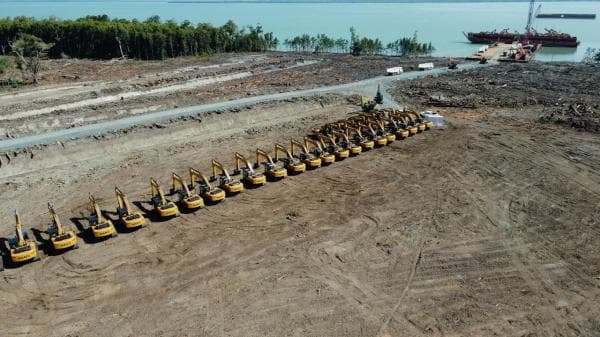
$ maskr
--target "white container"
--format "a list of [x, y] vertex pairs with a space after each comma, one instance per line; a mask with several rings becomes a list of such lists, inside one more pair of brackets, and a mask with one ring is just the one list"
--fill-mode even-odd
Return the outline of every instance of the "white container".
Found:
[[444, 117], [436, 112], [428, 111], [423, 111], [425, 112], [421, 112], [421, 117], [431, 122], [435, 126], [443, 126], [444, 124]]
[[387, 68], [386, 71], [387, 75], [389, 76], [396, 75], [400, 75], [398, 74], [403, 73], [403, 68], [401, 67], [393, 67], [391, 68]]
[[418, 69], [421, 70], [430, 70], [434, 68], [434, 64], [432, 63], [421, 63], [423, 64], [418, 64]]

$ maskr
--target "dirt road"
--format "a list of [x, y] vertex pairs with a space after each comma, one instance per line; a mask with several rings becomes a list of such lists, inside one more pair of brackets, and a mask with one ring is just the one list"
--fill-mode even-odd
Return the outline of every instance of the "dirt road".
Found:
[[[327, 94], [360, 95], [372, 96], [378, 85], [382, 85], [382, 90], [385, 94], [386, 105], [398, 107], [389, 94], [385, 91], [397, 81], [436, 76], [445, 73], [447, 69], [442, 68], [420, 73], [415, 71], [392, 77], [388, 76], [380, 76], [351, 83], [320, 87], [310, 89], [255, 96], [234, 100], [175, 109], [166, 110], [143, 114], [102, 122], [33, 135], [4, 140], [0, 140], [0, 151], [8, 151], [73, 139], [92, 136], [98, 136], [137, 126], [149, 125], [183, 117], [201, 118], [204, 113], [232, 109], [239, 109], [250, 105], [272, 101], [278, 101], [301, 97], [320, 96]], [[479, 65], [463, 66], [463, 70], [473, 69]]]
[[[93, 124], [122, 118], [184, 107], [188, 107], [293, 91], [298, 91], [359, 81], [382, 75], [387, 67], [404, 66], [406, 70], [414, 70], [419, 62], [429, 61], [446, 62], [442, 60], [429, 58], [417, 59], [404, 59], [392, 57], [353, 57], [348, 55], [324, 54], [262, 53], [258, 54], [225, 54], [207, 58], [189, 58], [181, 60], [165, 60], [161, 69], [160, 62], [147, 62], [129, 60], [106, 63], [91, 64], [87, 61], [64, 60], [62, 67], [53, 63], [45, 64], [43, 77], [49, 77], [55, 80], [42, 80], [39, 86], [22, 88], [6, 93], [0, 93], [0, 138], [10, 138], [43, 133]], [[55, 72], [79, 74], [70, 82], [56, 81]]]
[[[448, 125], [332, 165], [252, 189], [219, 204], [164, 222], [152, 221], [147, 228], [99, 243], [82, 242], [80, 249], [0, 273], [0, 301], [8, 308], [0, 313], [0, 336], [525, 336], [597, 336], [600, 332], [600, 251], [600, 137], [596, 134], [538, 121], [538, 108], [480, 107], [472, 109], [445, 108]], [[67, 227], [85, 229], [86, 199], [90, 191], [109, 212], [114, 210], [113, 186], [118, 184], [141, 209], [149, 209], [149, 176], [157, 178], [167, 190], [171, 171], [182, 173], [191, 165], [207, 173], [211, 157], [232, 165], [234, 150], [250, 156], [256, 147], [271, 149], [274, 143], [300, 137], [311, 127], [347, 116], [357, 108], [344, 97], [326, 94], [319, 100], [307, 96], [288, 102], [269, 102], [234, 111], [207, 114], [198, 120], [181, 120], [156, 128], [138, 128], [99, 139], [83, 139], [46, 146], [31, 156], [19, 155], [0, 168], [1, 233], [11, 233], [11, 210], [18, 207], [26, 224], [42, 231], [49, 221], [44, 204], [51, 198]], [[415, 88], [421, 81], [401, 82], [399, 90]], [[455, 75], [457, 82], [466, 81], [468, 73]], [[412, 101], [402, 99], [399, 103], [420, 104], [420, 97]]]

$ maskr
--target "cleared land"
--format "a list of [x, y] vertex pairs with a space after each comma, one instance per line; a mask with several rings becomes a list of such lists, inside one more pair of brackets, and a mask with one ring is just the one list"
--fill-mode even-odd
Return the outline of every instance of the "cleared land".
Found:
[[[242, 193], [221, 203], [166, 222], [153, 221], [147, 228], [99, 243], [83, 243], [80, 249], [0, 273], [0, 301], [6, 305], [0, 320], [0, 335], [13, 336], [438, 336], [596, 336], [600, 334], [600, 222], [600, 135], [544, 121], [547, 95], [585, 103], [598, 97], [598, 89], [590, 90], [585, 81], [570, 83], [581, 96], [571, 96], [561, 87], [536, 90], [534, 75], [531, 84], [516, 88], [513, 97], [527, 89], [533, 99], [526, 105], [508, 106], [478, 102], [442, 108], [449, 125], [325, 167]], [[250, 155], [256, 147], [272, 150], [273, 143], [301, 137], [311, 127], [347, 116], [357, 109], [355, 97], [327, 96], [263, 104], [147, 128], [138, 128], [96, 139], [83, 139], [38, 148], [33, 152], [10, 154], [10, 162], [0, 168], [1, 233], [11, 233], [11, 209], [19, 208], [26, 224], [43, 231], [49, 220], [44, 203], [53, 200], [64, 222], [73, 229], [84, 229], [87, 194], [92, 191], [103, 208], [114, 211], [113, 185], [118, 184], [141, 209], [149, 209], [149, 176], [154, 176], [167, 188], [171, 171], [183, 173], [190, 165], [207, 172], [211, 157], [233, 166], [233, 151]], [[459, 103], [472, 80], [481, 91], [492, 81], [510, 81], [512, 68], [523, 72], [523, 66], [504, 65], [480, 70], [400, 83], [392, 93], [400, 102], [426, 107], [436, 104], [430, 98], [444, 96]], [[583, 73], [582, 65], [555, 65], [556, 69], [567, 66]], [[588, 104], [592, 115], [598, 111]]]

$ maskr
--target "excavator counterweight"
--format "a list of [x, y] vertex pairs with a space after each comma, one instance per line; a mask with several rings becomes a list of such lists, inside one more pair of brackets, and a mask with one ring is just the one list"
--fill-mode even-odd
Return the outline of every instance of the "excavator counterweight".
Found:
[[145, 218], [141, 213], [133, 211], [125, 194], [117, 187], [115, 187], [115, 192], [118, 204], [116, 211], [122, 224], [128, 229], [136, 229], [145, 226]]
[[161, 188], [154, 178], [150, 179], [152, 197], [151, 198], [151, 202], [157, 214], [162, 218], [167, 218], [175, 216], [179, 216], [179, 210], [176, 204], [166, 199], [163, 192]]
[[91, 213], [88, 217], [89, 222], [91, 231], [93, 236], [96, 240], [104, 238], [112, 237], [116, 237], [117, 233], [113, 224], [112, 221], [103, 217], [100, 209], [94, 197], [90, 194], [89, 198], [90, 200], [90, 209]]
[[70, 230], [64, 230], [57, 213], [56, 212], [54, 206], [50, 203], [48, 203], [48, 208], [49, 212], [52, 222], [48, 230], [50, 237], [51, 245], [55, 252], [59, 252], [64, 251], [71, 248], [78, 249], [77, 237], [74, 231]]

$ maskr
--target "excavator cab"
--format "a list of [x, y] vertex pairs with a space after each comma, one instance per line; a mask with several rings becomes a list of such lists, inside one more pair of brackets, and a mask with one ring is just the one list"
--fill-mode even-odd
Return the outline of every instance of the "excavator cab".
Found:
[[93, 237], [97, 240], [110, 237], [116, 237], [117, 233], [113, 224], [112, 221], [103, 217], [100, 209], [94, 197], [90, 194], [89, 198], [90, 200], [90, 207], [91, 213], [88, 217], [88, 219]]
[[133, 211], [125, 194], [117, 187], [115, 187], [115, 192], [118, 203], [116, 211], [122, 224], [128, 229], [136, 229], [145, 226], [145, 220], [144, 216], [140, 213]]
[[370, 123], [368, 124], [359, 124], [359, 127], [366, 132], [368, 139], [374, 141], [376, 147], [381, 147], [386, 145], [387, 141], [386, 137], [377, 134], [373, 128], [372, 127]]
[[172, 186], [171, 193], [177, 193], [179, 196], [179, 202], [185, 209], [190, 210], [195, 210], [200, 208], [204, 206], [204, 200], [197, 194], [191, 192], [181, 176], [177, 175], [176, 173], [172, 173]]
[[54, 206], [50, 203], [48, 203], [48, 207], [49, 213], [51, 217], [52, 223], [47, 231], [50, 237], [51, 246], [55, 252], [59, 252], [64, 251], [71, 248], [76, 249], [78, 248], [77, 237], [74, 231], [70, 230], [65, 231], [55, 210]]
[[220, 188], [212, 187], [207, 177], [200, 172], [200, 171], [193, 168], [189, 168], [190, 182], [189, 188], [194, 192], [196, 188], [196, 184], [198, 184], [201, 196], [206, 200], [210, 202], [215, 203], [225, 199], [226, 195], [225, 191]]
[[[277, 166], [271, 157], [268, 153], [262, 150], [257, 148], [256, 151], [256, 162], [253, 168], [258, 168], [262, 164], [264, 167], [264, 171], [266, 175], [270, 178], [274, 180], [286, 178], [287, 174], [287, 170], [285, 167]], [[260, 161], [261, 157], [265, 160], [262, 162]]]
[[163, 192], [161, 188], [154, 178], [150, 179], [152, 197], [151, 198], [151, 202], [157, 214], [162, 218], [166, 218], [180, 215], [179, 214], [179, 210], [176, 204], [166, 199]]
[[[266, 184], [266, 177], [264, 174], [260, 173], [254, 171], [249, 161], [241, 154], [236, 152], [235, 155], [235, 170], [233, 171], [233, 175], [242, 174], [242, 180], [249, 185], [255, 187], [262, 186]], [[245, 163], [243, 167], [241, 163]]]
[[335, 132], [333, 136], [335, 140], [336, 135], [338, 138], [337, 144], [349, 152], [350, 155], [355, 156], [361, 153], [363, 148], [359, 145], [353, 143], [345, 132]]
[[8, 240], [9, 255], [11, 264], [16, 265], [32, 261], [39, 261], [40, 258], [36, 242], [30, 239], [29, 238], [26, 228], [21, 224], [20, 217], [17, 211], [15, 211], [16, 231], [15, 237]]
[[[282, 145], [278, 144], [275, 144], [275, 162], [283, 161], [285, 167], [289, 173], [294, 174], [298, 174], [304, 172], [306, 169], [306, 164], [301, 161], [297, 158], [295, 158], [291, 152], [286, 148]], [[280, 158], [279, 154], [281, 152], [287, 156]]]
[[349, 157], [350, 153], [350, 150], [339, 145], [337, 143], [334, 135], [325, 136], [321, 135], [319, 138], [319, 140], [323, 146], [324, 149], [328, 152], [334, 154], [337, 160], [342, 160]]
[[362, 133], [359, 128], [351, 127], [348, 128], [349, 132], [349, 138], [353, 140], [353, 141], [361, 146], [363, 150], [367, 151], [373, 149], [375, 144], [375, 142], [363, 136]]
[[[219, 187], [225, 191], [230, 194], [240, 193], [244, 187], [242, 183], [238, 180], [231, 178], [228, 172], [222, 164], [213, 159], [211, 163], [212, 169], [212, 176], [210, 177], [210, 181], [219, 181]], [[218, 174], [218, 170], [222, 171]]]
[[307, 147], [303, 144], [295, 140], [291, 139], [291, 152], [292, 156], [296, 156], [296, 149], [298, 149], [297, 156], [301, 161], [305, 163], [307, 168], [314, 169], [321, 167], [321, 159], [308, 151]]
[[324, 144], [319, 140], [315, 140], [307, 138], [309, 137], [304, 137], [304, 145], [306, 149], [311, 149], [312, 154], [316, 157], [321, 159], [322, 164], [328, 165], [335, 162], [336, 156], [332, 153], [326, 150]]

